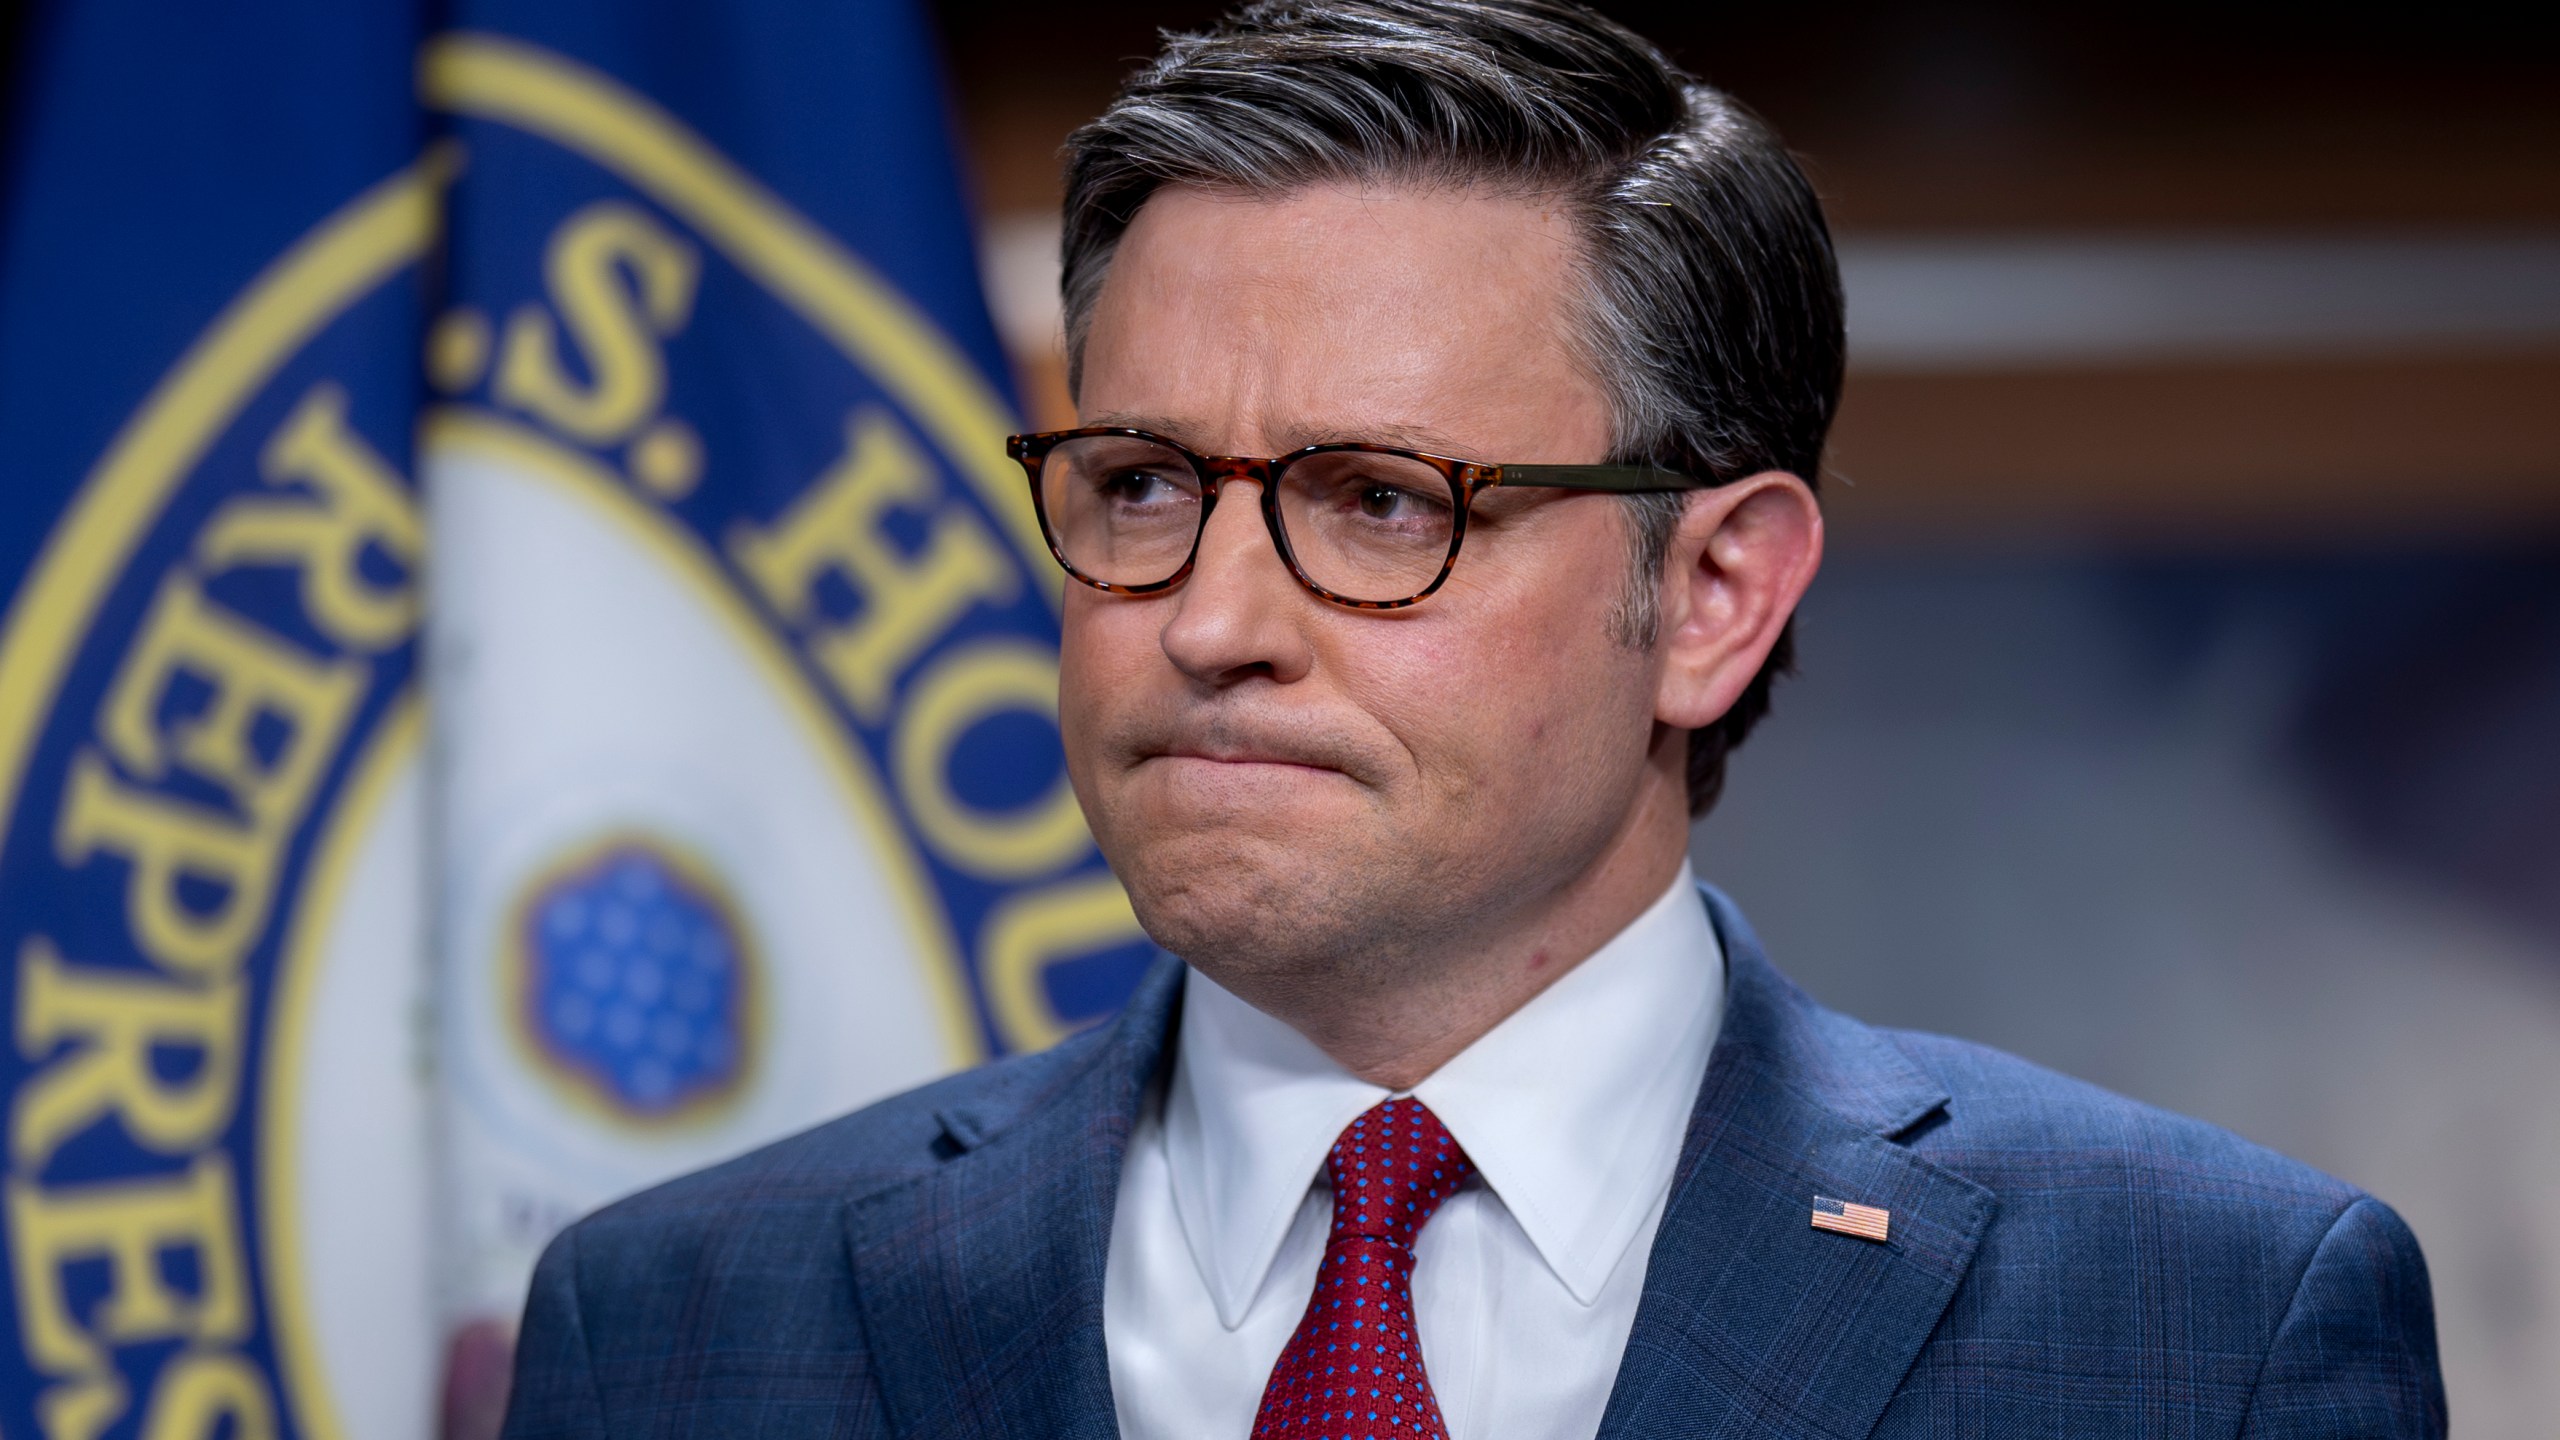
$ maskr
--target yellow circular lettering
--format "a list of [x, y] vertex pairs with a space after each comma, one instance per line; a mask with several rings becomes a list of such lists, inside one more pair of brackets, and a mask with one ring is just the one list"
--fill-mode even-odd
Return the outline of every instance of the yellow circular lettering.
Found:
[[982, 937], [982, 974], [993, 1017], [1007, 1044], [1019, 1052], [1044, 1049], [1067, 1037], [1073, 1029], [1056, 1011], [1044, 987], [1048, 968], [1054, 962], [1147, 938], [1117, 878], [1106, 870], [1041, 890], [1015, 893], [999, 906], [989, 918]]
[[652, 424], [629, 448], [626, 461], [631, 476], [643, 489], [665, 501], [679, 500], [692, 493], [701, 479], [704, 466], [703, 448], [696, 432], [683, 421], [669, 417]]
[[493, 331], [487, 315], [475, 307], [460, 306], [443, 314], [433, 325], [428, 338], [425, 361], [428, 378], [441, 392], [459, 395], [474, 388], [486, 374], [493, 349]]
[[200, 1351], [181, 1355], [165, 1366], [156, 1384], [142, 1430], [143, 1440], [195, 1440], [225, 1432], [239, 1440], [272, 1440], [279, 1434], [274, 1405], [258, 1370], [237, 1353]]
[[1052, 872], [1083, 856], [1091, 842], [1071, 787], [1063, 772], [1048, 794], [1029, 806], [995, 815], [966, 804], [950, 789], [948, 764], [959, 737], [980, 720], [1014, 710], [1056, 717], [1057, 667], [1053, 653], [1025, 641], [989, 640], [962, 647], [938, 660], [914, 686], [893, 741], [892, 767], [895, 781], [921, 833], [948, 861], [982, 877], [1010, 882]]

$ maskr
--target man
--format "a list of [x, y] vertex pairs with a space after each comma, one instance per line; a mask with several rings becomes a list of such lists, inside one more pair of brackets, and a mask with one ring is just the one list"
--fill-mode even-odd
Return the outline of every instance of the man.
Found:
[[1040, 1055], [971, 1072], [606, 1210], [563, 1235], [540, 1266], [524, 1327], [510, 1435], [1299, 1436], [2433, 1435], [2445, 1424], [2424, 1266], [2410, 1232], [2377, 1200], [2232, 1137], [1956, 1041], [1875, 1030], [1816, 1006], [1775, 973], [1733, 907], [1687, 875], [1686, 833], [1766, 699], [1823, 540], [1812, 483], [1842, 374], [1841, 300], [1818, 205], [1770, 133], [1633, 35], [1560, 0], [1287, 0], [1179, 39], [1071, 144], [1065, 285], [1080, 430], [1015, 439], [1067, 587], [1060, 712], [1076, 794], [1164, 960], [1117, 1023]]

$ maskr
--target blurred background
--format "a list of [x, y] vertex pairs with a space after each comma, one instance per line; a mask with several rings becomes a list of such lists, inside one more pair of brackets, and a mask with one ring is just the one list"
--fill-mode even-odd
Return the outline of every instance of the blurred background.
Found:
[[[1693, 843], [1700, 873], [1738, 898], [1783, 966], [1825, 1001], [1870, 1020], [1965, 1035], [2232, 1129], [2360, 1183], [2402, 1209], [2431, 1256], [2453, 1413], [2464, 1435], [2547, 1437], [2560, 1410], [2560, 1111], [2560, 52], [2548, 14], [2525, 7], [2230, 3], [1710, 5], [1624, 1], [1602, 7], [1771, 120], [1803, 158], [1833, 218], [1849, 293], [1851, 375], [1823, 486], [1834, 548], [1800, 621], [1801, 662]], [[1216, 4], [946, 0], [937, 9], [984, 229], [990, 299], [1035, 415], [1065, 423], [1054, 302], [1058, 146], [1167, 28], [1207, 22]]]
[[[1223, 8], [1196, 0], [266, 1], [218, 10], [149, 0], [0, 1], [10, 187], [0, 231], [0, 816], [0, 941], [12, 1194], [59, 1220], [183, 1178], [227, 1225], [169, 1238], [159, 1274], [116, 1268], [76, 1224], [0, 1226], [0, 1429], [139, 1434], [215, 1365], [239, 1382], [236, 1432], [480, 1440], [495, 1433], [524, 1274], [557, 1228], [595, 1204], [980, 1058], [1044, 1045], [1115, 1006], [1146, 953], [1060, 782], [1050, 708], [1056, 579], [992, 443], [1012, 419], [1067, 424], [1055, 291], [1059, 144], [1158, 42]], [[1871, 1021], [1962, 1034], [2235, 1130], [2357, 1182], [2401, 1209], [2427, 1247], [2459, 1433], [2547, 1438], [2560, 1400], [2560, 682], [2560, 35], [2517, 6], [2326, 8], [2265, 3], [1697, 5], [1603, 6], [1774, 122], [1826, 197], [1849, 291], [1851, 378], [1824, 476], [1831, 554], [1799, 621], [1800, 666], [1692, 841], [1699, 872], [1740, 900], [1782, 966], [1823, 1000]], [[137, 913], [220, 918], [247, 891], [143, 864], [167, 816], [85, 849], [67, 842], [78, 773], [255, 820], [273, 903], [188, 969]], [[220, 666], [153, 672], [160, 624], [207, 611], [352, 677], [335, 728], [219, 704]], [[144, 1022], [161, 1088], [225, 1092], [183, 1137], [70, 1094], [102, 1039]], [[223, 545], [357, 477], [379, 504], [333, 612], [279, 536]], [[117, 466], [175, 397], [194, 433], [147, 492]], [[301, 304], [250, 353], [206, 346], [279, 295]], [[157, 1285], [192, 1302], [118, 1311], [117, 1288]]]

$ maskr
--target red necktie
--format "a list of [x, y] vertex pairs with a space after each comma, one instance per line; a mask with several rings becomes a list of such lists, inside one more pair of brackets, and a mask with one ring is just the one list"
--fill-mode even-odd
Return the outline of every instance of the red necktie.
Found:
[[1443, 1440], [1447, 1431], [1421, 1362], [1410, 1283], [1415, 1261], [1412, 1245], [1422, 1226], [1475, 1168], [1439, 1120], [1418, 1099], [1384, 1101], [1353, 1122], [1332, 1147], [1328, 1162], [1334, 1199], [1331, 1229], [1309, 1306], [1273, 1369], [1252, 1430], [1254, 1440]]

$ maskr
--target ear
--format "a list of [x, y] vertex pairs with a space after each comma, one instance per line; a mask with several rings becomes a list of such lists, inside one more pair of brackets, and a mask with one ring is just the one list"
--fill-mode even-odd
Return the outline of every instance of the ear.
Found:
[[1660, 649], [1663, 664], [1654, 717], [1666, 726], [1691, 730], [1713, 724], [1731, 708], [1763, 665], [1819, 566], [1824, 542], [1824, 518], [1810, 489], [1798, 476], [1773, 470], [1693, 495], [1667, 549], [1662, 579]]

